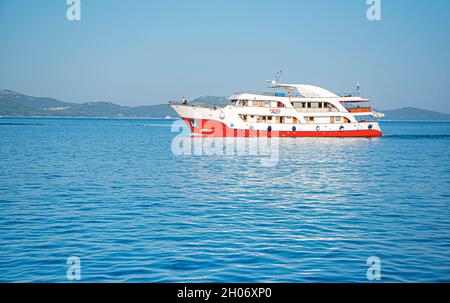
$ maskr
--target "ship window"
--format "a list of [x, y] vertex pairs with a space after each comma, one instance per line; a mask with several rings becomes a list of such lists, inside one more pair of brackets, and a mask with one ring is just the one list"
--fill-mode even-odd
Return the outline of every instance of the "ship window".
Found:
[[252, 105], [255, 106], [259, 105], [258, 104], [258, 101], [252, 101]]
[[336, 122], [340, 122], [341, 121], [341, 117], [340, 116], [336, 116], [335, 119]]
[[266, 122], [266, 118], [268, 117], [264, 116], [259, 116], [258, 114], [257, 118], [257, 122], [259, 123], [263, 123]]
[[308, 117], [308, 121], [310, 122], [314, 122], [314, 117]]

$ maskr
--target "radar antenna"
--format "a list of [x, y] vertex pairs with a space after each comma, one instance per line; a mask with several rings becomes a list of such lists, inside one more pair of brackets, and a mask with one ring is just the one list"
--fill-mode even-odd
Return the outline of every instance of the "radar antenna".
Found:
[[275, 79], [273, 80], [266, 80], [266, 83], [267, 81], [269, 87], [273, 88], [279, 85], [281, 80], [282, 72], [283, 71], [278, 71], [275, 76]]

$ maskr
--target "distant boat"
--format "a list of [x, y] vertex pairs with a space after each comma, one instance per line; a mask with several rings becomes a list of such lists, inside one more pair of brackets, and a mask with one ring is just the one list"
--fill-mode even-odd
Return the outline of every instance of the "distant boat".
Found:
[[168, 115], [164, 118], [167, 119], [171, 119], [173, 118], [169, 115]]
[[170, 105], [188, 125], [195, 134], [219, 137], [236, 136], [242, 136], [301, 137], [378, 137], [382, 135], [378, 122], [365, 120], [369, 116], [382, 118], [383, 114], [372, 111], [372, 107], [365, 105], [370, 100], [359, 97], [359, 93], [341, 94], [336, 94], [323, 88], [311, 85], [295, 84], [281, 84], [276, 81], [272, 81], [270, 87], [276, 90], [272, 92], [244, 92], [235, 94], [229, 97], [231, 105], [214, 105], [183, 102], [169, 102]]

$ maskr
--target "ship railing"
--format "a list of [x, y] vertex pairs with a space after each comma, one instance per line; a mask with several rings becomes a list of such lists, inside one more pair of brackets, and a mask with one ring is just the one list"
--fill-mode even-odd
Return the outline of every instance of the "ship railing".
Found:
[[297, 111], [298, 112], [304, 113], [317, 112], [338, 112], [340, 111], [336, 108], [300, 108], [294, 107]]
[[361, 96], [360, 92], [351, 92], [349, 93], [337, 93], [338, 96], [343, 97], [359, 97]]
[[304, 94], [288, 92], [272, 92], [252, 91], [242, 91], [240, 92], [235, 92], [234, 95], [241, 94], [250, 94], [268, 96], [279, 97], [308, 98], [317, 98], [320, 96], [316, 94]]
[[[272, 92], [252, 91], [242, 91], [238, 92], [235, 92], [234, 95], [241, 94], [247, 94], [262, 95], [266, 96], [283, 97], [304, 98], [328, 98], [326, 97], [321, 97], [320, 95], [313, 93], [308, 93], [286, 92]], [[360, 97], [360, 93], [358, 92], [353, 92], [349, 93], [338, 93], [336, 94], [340, 97]]]
[[196, 107], [205, 108], [209, 108], [213, 109], [222, 108], [229, 104], [207, 104], [203, 103], [193, 102], [185, 101], [187, 102], [177, 101], [171, 101], [170, 100], [169, 105], [178, 105]]

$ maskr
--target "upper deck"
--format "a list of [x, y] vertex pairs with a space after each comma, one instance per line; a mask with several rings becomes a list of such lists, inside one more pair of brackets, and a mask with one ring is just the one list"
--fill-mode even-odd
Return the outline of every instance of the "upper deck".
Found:
[[[310, 98], [308, 99], [317, 98], [334, 98], [339, 97], [343, 98], [358, 97], [360, 98], [360, 93], [358, 92], [346, 93], [340, 93], [335, 96], [330, 96], [326, 97], [316, 93], [309, 93], [287, 92], [273, 92], [251, 91], [242, 91], [240, 92], [235, 92], [232, 96], [247, 94], [254, 95], [266, 96], [277, 97], [281, 97], [304, 98]], [[361, 99], [364, 100], [366, 99]]]
[[369, 100], [361, 98], [361, 97], [359, 92], [335, 93], [320, 87], [311, 85], [301, 84], [282, 84], [274, 82], [270, 86], [274, 91], [270, 92], [248, 91], [238, 92], [229, 97], [230, 100], [247, 99], [253, 99], [258, 96], [259, 96], [266, 100], [269, 98], [276, 98], [278, 99], [289, 98], [309, 100], [317, 100], [322, 99], [349, 102], [365, 102]]

